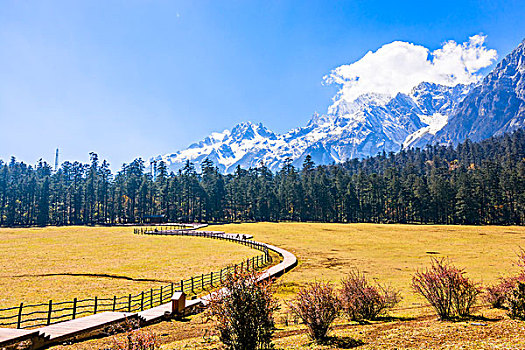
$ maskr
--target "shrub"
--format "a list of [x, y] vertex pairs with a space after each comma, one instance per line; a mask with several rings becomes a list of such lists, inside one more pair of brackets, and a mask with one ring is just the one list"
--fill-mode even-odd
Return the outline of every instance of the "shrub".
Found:
[[525, 320], [525, 284], [517, 280], [517, 284], [508, 297], [506, 301], [508, 305], [508, 314], [511, 318], [516, 319]]
[[425, 297], [430, 304], [434, 308], [441, 319], [450, 319], [456, 317], [465, 317], [470, 315], [471, 308], [474, 304], [478, 295], [481, 293], [481, 289], [474, 283], [464, 276], [464, 271], [448, 263], [443, 259], [433, 259], [430, 267], [423, 271], [418, 271], [413, 277], [412, 282], [412, 286], [415, 292]]
[[[155, 333], [139, 329], [140, 326], [138, 320], [127, 318], [124, 323], [110, 326], [107, 330], [108, 334], [113, 334], [112, 338], [110, 338], [111, 342], [111, 346], [103, 349], [105, 350], [154, 350], [158, 349], [158, 339]], [[120, 333], [126, 333], [122, 335], [116, 335]]]
[[356, 270], [352, 270], [342, 282], [342, 287], [340, 291], [340, 298], [343, 310], [349, 319], [357, 321], [367, 319], [374, 319], [383, 313], [392, 308], [400, 301], [400, 293], [390, 288], [384, 287], [380, 285], [372, 285], [367, 279], [364, 274]]
[[501, 278], [499, 283], [490, 286], [486, 288], [486, 292], [484, 296], [484, 300], [490, 304], [493, 308], [508, 309], [508, 307], [506, 304], [507, 299], [510, 295], [510, 294], [516, 286], [518, 279], [517, 277], [511, 277], [509, 278]]
[[331, 325], [338, 315], [341, 309], [341, 305], [339, 300], [332, 285], [328, 283], [313, 282], [308, 284], [304, 288], [300, 289], [296, 296], [289, 304], [292, 313], [298, 316], [306, 325], [310, 336], [313, 340], [318, 341], [326, 339], [327, 334], [331, 328]]
[[158, 341], [157, 336], [152, 332], [138, 329], [127, 332], [124, 337], [114, 336], [112, 340], [112, 346], [107, 350], [154, 350], [158, 349]]
[[213, 295], [207, 313], [210, 318], [214, 318], [220, 341], [229, 349], [235, 350], [240, 349], [268, 349], [272, 347], [271, 341], [275, 328], [273, 316], [274, 312], [278, 310], [278, 304], [274, 298], [271, 282], [259, 281], [260, 274], [252, 272], [246, 272], [229, 275], [226, 279], [223, 289]]
[[510, 311], [511, 307], [511, 303], [517, 302], [520, 298], [516, 298], [515, 292], [519, 294], [519, 284], [525, 283], [525, 250], [519, 249], [517, 265], [523, 269], [517, 276], [502, 278], [501, 277], [498, 283], [486, 288], [486, 292], [484, 296], [485, 301], [491, 304], [492, 307], [497, 308], [505, 309], [509, 310], [509, 316], [514, 317], [512, 312]]

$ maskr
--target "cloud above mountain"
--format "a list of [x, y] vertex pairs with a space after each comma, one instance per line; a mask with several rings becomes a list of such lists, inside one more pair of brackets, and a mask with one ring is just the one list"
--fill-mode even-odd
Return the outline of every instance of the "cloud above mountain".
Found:
[[481, 35], [473, 35], [467, 42], [459, 44], [451, 40], [444, 43], [442, 47], [431, 52], [427, 47], [407, 42], [397, 41], [384, 45], [375, 52], [370, 51], [359, 60], [351, 64], [339, 66], [324, 77], [324, 83], [329, 84], [338, 84], [342, 86], [334, 98], [334, 105], [330, 108], [334, 108], [342, 101], [351, 102], [363, 94], [368, 93], [374, 93], [385, 94], [393, 97], [398, 93], [409, 93], [413, 87], [422, 82], [428, 82], [451, 86], [476, 82], [480, 79], [481, 75], [476, 74], [480, 69], [490, 66], [497, 58], [496, 50], [486, 48], [484, 44], [486, 36]]

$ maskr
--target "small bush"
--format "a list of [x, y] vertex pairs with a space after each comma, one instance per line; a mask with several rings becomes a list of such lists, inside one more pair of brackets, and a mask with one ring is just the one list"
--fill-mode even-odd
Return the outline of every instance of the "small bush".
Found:
[[271, 282], [259, 281], [259, 274], [252, 272], [245, 272], [228, 276], [221, 291], [213, 295], [207, 315], [216, 321], [216, 328], [219, 334], [219, 338], [227, 349], [235, 350], [268, 349], [272, 348], [271, 340], [275, 329], [273, 315], [278, 309], [278, 305], [274, 298]]
[[525, 283], [518, 281], [515, 287], [510, 294], [506, 301], [508, 305], [508, 314], [510, 318], [516, 319], [525, 320]]
[[519, 305], [519, 296], [515, 293], [519, 293], [519, 284], [525, 284], [525, 250], [519, 249], [517, 265], [523, 269], [517, 276], [502, 278], [501, 277], [498, 283], [486, 288], [486, 292], [484, 296], [485, 301], [491, 304], [492, 307], [497, 308], [505, 309], [509, 310], [509, 316], [513, 318], [515, 313], [510, 308], [516, 309], [517, 302]]
[[342, 287], [340, 291], [340, 298], [343, 311], [349, 319], [356, 321], [376, 318], [383, 313], [392, 308], [400, 301], [400, 293], [390, 288], [384, 287], [380, 285], [372, 285], [367, 279], [364, 274], [356, 270], [352, 270], [342, 282]]
[[152, 332], [138, 329], [136, 330], [129, 331], [122, 337], [114, 336], [112, 340], [112, 346], [107, 350], [154, 350], [158, 349], [158, 341], [157, 336]]
[[499, 283], [490, 286], [486, 288], [486, 291], [484, 296], [484, 300], [490, 304], [493, 308], [508, 309], [508, 306], [506, 305], [506, 301], [510, 294], [516, 286], [519, 279], [516, 277], [511, 277], [509, 278], [504, 278], [500, 279]]
[[423, 271], [418, 271], [413, 277], [412, 282], [412, 286], [415, 292], [425, 297], [430, 304], [434, 308], [441, 319], [450, 319], [456, 317], [465, 317], [470, 315], [471, 308], [474, 304], [478, 295], [481, 293], [481, 289], [474, 283], [464, 276], [464, 271], [453, 266], [448, 263], [443, 259], [433, 259], [430, 267]]
[[298, 316], [306, 325], [310, 336], [313, 340], [318, 341], [325, 340], [333, 322], [340, 312], [341, 306], [334, 289], [331, 284], [327, 283], [314, 282], [299, 290], [295, 298], [289, 304], [292, 313]]
[[[109, 347], [105, 347], [104, 350], [154, 350], [158, 349], [158, 339], [155, 333], [151, 332], [152, 331], [141, 330], [138, 320], [134, 319], [126, 318], [124, 323], [109, 326], [107, 330], [107, 335], [113, 335], [110, 339], [111, 344]], [[124, 333], [126, 334], [119, 334]]]

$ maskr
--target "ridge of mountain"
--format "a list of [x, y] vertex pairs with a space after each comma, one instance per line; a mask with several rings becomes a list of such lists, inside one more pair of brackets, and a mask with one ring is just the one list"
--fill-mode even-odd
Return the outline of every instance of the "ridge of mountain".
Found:
[[431, 142], [456, 144], [466, 139], [476, 141], [514, 131], [525, 126], [525, 39], [512, 52], [502, 59], [496, 66], [482, 81], [459, 105], [457, 109], [451, 114], [450, 119], [446, 126], [437, 133]]
[[520, 45], [503, 59], [481, 82], [474, 84], [449, 86], [421, 81], [409, 94], [399, 93], [394, 96], [375, 93], [364, 94], [352, 101], [338, 100], [331, 105], [326, 114], [315, 113], [305, 126], [296, 128], [284, 134], [278, 134], [268, 129], [261, 123], [244, 122], [220, 133], [213, 133], [184, 150], [152, 158], [150, 162], [163, 160], [171, 171], [180, 169], [188, 160], [198, 165], [208, 157], [223, 173], [232, 173], [238, 165], [244, 168], [255, 167], [263, 163], [272, 171], [278, 171], [285, 160], [290, 157], [295, 166], [300, 166], [308, 154], [316, 164], [328, 164], [354, 158], [364, 158], [382, 152], [396, 152], [404, 148], [423, 147], [430, 143], [449, 143], [456, 144], [468, 138], [475, 141], [525, 127], [525, 39]]

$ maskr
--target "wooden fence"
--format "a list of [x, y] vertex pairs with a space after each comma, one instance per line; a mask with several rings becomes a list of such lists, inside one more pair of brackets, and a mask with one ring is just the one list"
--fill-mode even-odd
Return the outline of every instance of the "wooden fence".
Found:
[[157, 227], [147, 229], [143, 228], [134, 229], [135, 234], [173, 235], [201, 237], [224, 240], [234, 242], [262, 251], [263, 253], [234, 265], [226, 267], [221, 270], [195, 276], [155, 288], [151, 288], [136, 294], [130, 294], [105, 298], [93, 297], [95, 298], [79, 299], [75, 298], [71, 301], [54, 302], [51, 300], [46, 303], [24, 305], [22, 302], [17, 306], [0, 309], [0, 326], [23, 328], [30, 328], [48, 325], [106, 311], [135, 312], [142, 311], [169, 302], [175, 291], [182, 291], [190, 296], [195, 295], [205, 290], [220, 286], [224, 278], [233, 272], [254, 270], [268, 265], [272, 260], [267, 247], [263, 244], [243, 239], [243, 234], [236, 238], [231, 235], [220, 234], [216, 232], [188, 230], [163, 226], [161, 230]]

